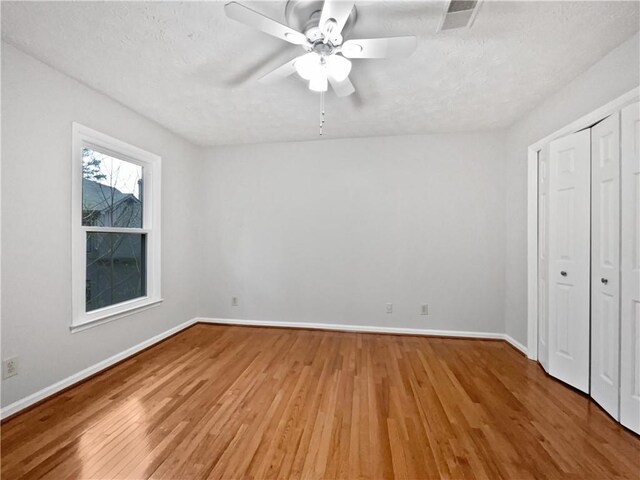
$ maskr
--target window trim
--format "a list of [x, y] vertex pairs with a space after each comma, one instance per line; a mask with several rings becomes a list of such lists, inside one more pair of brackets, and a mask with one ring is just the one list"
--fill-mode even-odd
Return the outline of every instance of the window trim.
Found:
[[[76, 332], [145, 310], [162, 302], [161, 291], [160, 221], [161, 217], [161, 157], [157, 155], [77, 123], [72, 122], [72, 198], [71, 216], [72, 230], [71, 254], [72, 258], [72, 316], [70, 330]], [[144, 187], [142, 228], [90, 227], [82, 225], [82, 147], [87, 147], [109, 155], [143, 167], [143, 179]], [[146, 296], [133, 299], [98, 309], [86, 313], [86, 233], [92, 231], [109, 232], [146, 233]]]

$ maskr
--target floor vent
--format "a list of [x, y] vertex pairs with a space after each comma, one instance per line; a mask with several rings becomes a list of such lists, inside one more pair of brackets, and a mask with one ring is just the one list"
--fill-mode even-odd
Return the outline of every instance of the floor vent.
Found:
[[478, 10], [481, 0], [450, 0], [447, 5], [439, 26], [438, 31], [449, 30], [463, 28], [468, 28], [472, 25]]

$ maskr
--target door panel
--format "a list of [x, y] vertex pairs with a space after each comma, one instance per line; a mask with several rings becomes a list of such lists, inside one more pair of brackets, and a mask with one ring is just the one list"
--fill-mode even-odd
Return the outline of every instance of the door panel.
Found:
[[621, 221], [621, 285], [620, 291], [621, 299], [621, 313], [620, 398], [620, 420], [622, 424], [640, 434], [640, 104], [635, 104], [622, 109], [621, 120], [621, 193], [622, 198]]
[[556, 287], [557, 294], [556, 299], [557, 324], [556, 331], [556, 352], [568, 359], [574, 360], [573, 354], [574, 350], [570, 344], [570, 335], [574, 332], [571, 332], [570, 320], [573, 315], [574, 309], [572, 308], [575, 301], [573, 298], [574, 286], [566, 284], [558, 283]]
[[616, 113], [591, 128], [592, 147], [592, 193], [591, 216], [592, 223], [591, 272], [591, 396], [598, 403], [615, 419], [619, 418], [619, 335], [620, 322], [619, 307], [620, 221], [620, 115]]
[[550, 144], [548, 197], [549, 201], [549, 275], [549, 298], [548, 362], [550, 374], [586, 393], [589, 388], [589, 337], [590, 329], [589, 306], [590, 222], [590, 184], [591, 142], [589, 129], [556, 140]]
[[539, 181], [538, 190], [539, 194], [538, 215], [538, 334], [538, 360], [546, 372], [549, 372], [548, 363], [548, 264], [549, 263], [548, 254], [548, 193], [549, 159], [548, 146], [538, 152], [538, 177]]

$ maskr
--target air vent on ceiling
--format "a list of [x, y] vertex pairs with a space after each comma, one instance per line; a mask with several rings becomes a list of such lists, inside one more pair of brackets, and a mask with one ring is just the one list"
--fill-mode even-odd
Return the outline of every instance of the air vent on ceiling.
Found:
[[439, 31], [463, 28], [467, 28], [471, 26], [476, 16], [481, 0], [449, 0], [439, 26], [438, 31]]

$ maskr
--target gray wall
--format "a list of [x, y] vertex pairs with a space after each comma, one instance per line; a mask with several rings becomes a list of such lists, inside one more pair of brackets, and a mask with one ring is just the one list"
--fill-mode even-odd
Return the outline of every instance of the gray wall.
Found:
[[640, 85], [640, 37], [636, 34], [607, 55], [568, 85], [549, 98], [511, 127], [508, 133], [506, 168], [506, 280], [505, 313], [506, 333], [526, 345], [527, 337], [527, 158], [528, 146]]
[[[2, 381], [2, 406], [7, 405], [190, 319], [197, 314], [197, 249], [199, 217], [194, 207], [200, 205], [198, 182], [201, 151], [152, 122], [2, 42], [2, 358], [19, 355], [19, 375]], [[71, 334], [69, 328], [71, 317], [71, 124], [73, 120], [160, 155], [162, 159], [162, 293], [165, 300], [160, 306], [89, 330]]]
[[[202, 177], [206, 185], [204, 203], [205, 273], [201, 298], [202, 313], [210, 317], [489, 332], [503, 332], [505, 223], [503, 135], [483, 133], [336, 140], [212, 148], [207, 151]], [[419, 315], [422, 302], [430, 305], [430, 316]], [[393, 302], [394, 314], [385, 314], [386, 302]], [[232, 295], [241, 298], [239, 307], [231, 307]]]

